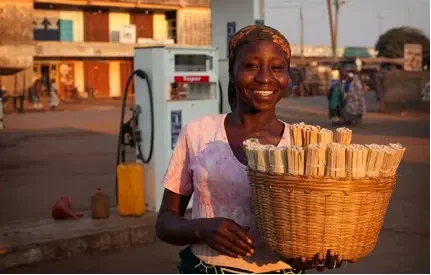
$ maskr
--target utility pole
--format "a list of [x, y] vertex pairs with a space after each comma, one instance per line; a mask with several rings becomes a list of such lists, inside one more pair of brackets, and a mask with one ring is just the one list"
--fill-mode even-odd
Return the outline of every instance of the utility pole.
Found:
[[329, 21], [329, 25], [331, 38], [332, 50], [333, 57], [335, 60], [336, 56], [336, 50], [335, 46], [334, 33], [333, 22], [332, 13], [331, 0], [327, 0], [327, 5]]
[[304, 24], [303, 13], [302, 6], [301, 4], [299, 9], [300, 15], [300, 34], [301, 52], [301, 58], [303, 61], [304, 57]]
[[382, 21], [383, 17], [381, 15], [379, 11], [377, 16], [378, 22], [379, 37], [382, 33]]
[[407, 15], [407, 22], [410, 26], [411, 13], [411, 10], [409, 6], [408, 8]]
[[335, 16], [334, 33], [334, 49], [333, 51], [335, 52], [334, 56], [336, 57], [337, 52], [337, 48], [338, 40], [337, 42], [338, 34], [338, 25], [339, 9], [340, 5], [339, 0], [334, 0], [335, 2]]

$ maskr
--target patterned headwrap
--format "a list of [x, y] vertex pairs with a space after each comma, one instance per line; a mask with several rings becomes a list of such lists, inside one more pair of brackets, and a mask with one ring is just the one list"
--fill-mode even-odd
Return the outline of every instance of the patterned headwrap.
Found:
[[229, 74], [228, 99], [229, 103], [233, 112], [235, 108], [235, 88], [234, 81], [232, 77], [233, 73], [233, 65], [236, 57], [240, 50], [242, 46], [248, 43], [259, 40], [270, 41], [278, 45], [285, 53], [288, 66], [290, 66], [291, 50], [290, 45], [287, 39], [278, 31], [270, 27], [266, 26], [251, 25], [241, 29], [234, 35], [230, 41], [229, 46]]

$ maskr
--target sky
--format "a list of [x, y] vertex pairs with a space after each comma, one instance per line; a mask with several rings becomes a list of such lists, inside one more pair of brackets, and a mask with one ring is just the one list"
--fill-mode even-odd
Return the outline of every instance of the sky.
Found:
[[[380, 34], [394, 27], [405, 26], [415, 27], [421, 30], [429, 37], [430, 35], [430, 0], [346, 0], [346, 4], [340, 8], [338, 34], [338, 46], [342, 47], [349, 46], [355, 46], [374, 47], [375, 44]], [[265, 24], [277, 29], [285, 35], [292, 44], [300, 44], [300, 23], [299, 8], [302, 4], [304, 22], [304, 45], [330, 45], [330, 38], [329, 23], [326, 0], [266, 0], [264, 10]]]

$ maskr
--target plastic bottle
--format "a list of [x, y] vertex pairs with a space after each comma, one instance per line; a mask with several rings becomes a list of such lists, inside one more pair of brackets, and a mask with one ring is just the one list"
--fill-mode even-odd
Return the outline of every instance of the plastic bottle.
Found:
[[108, 218], [110, 214], [110, 201], [109, 196], [101, 189], [103, 188], [97, 188], [96, 192], [95, 193], [91, 198], [91, 206], [92, 218], [95, 219], [99, 219]]

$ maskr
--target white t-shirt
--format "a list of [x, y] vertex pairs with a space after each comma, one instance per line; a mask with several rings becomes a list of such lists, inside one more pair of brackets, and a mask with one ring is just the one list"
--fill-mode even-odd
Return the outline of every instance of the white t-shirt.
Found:
[[[224, 125], [226, 114], [206, 116], [191, 122], [184, 127], [178, 139], [166, 173], [162, 181], [165, 188], [175, 193], [183, 195], [193, 195], [192, 218], [204, 218], [223, 217], [231, 219], [240, 225], [250, 227], [250, 233], [257, 251], [250, 257], [233, 258], [220, 253], [210, 247], [205, 243], [198, 243], [191, 246], [192, 251], [198, 258], [211, 265], [234, 267], [258, 273], [291, 268], [288, 264], [282, 262], [277, 254], [269, 251], [261, 245], [256, 228], [251, 202], [251, 190], [244, 165], [237, 159], [232, 151], [228, 142]], [[285, 123], [285, 129], [278, 146], [290, 146], [289, 125]]]

